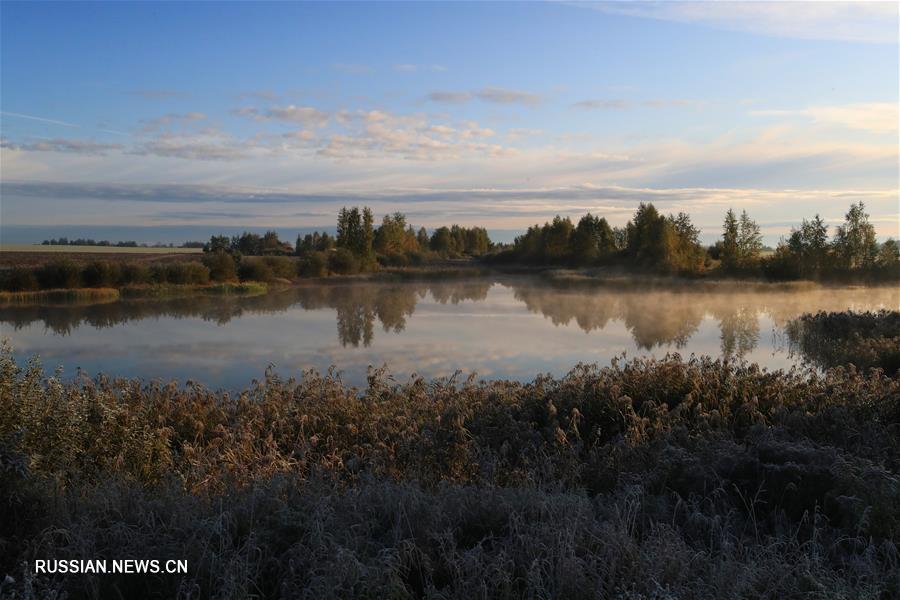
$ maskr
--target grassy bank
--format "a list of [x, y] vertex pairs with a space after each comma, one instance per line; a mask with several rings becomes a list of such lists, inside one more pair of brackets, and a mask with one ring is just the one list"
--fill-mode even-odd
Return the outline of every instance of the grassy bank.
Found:
[[170, 298], [202, 294], [219, 295], [254, 295], [263, 294], [268, 291], [268, 285], [262, 282], [249, 281], [245, 282], [228, 282], [204, 285], [163, 285], [129, 286], [121, 289], [121, 295], [126, 298]]
[[201, 294], [222, 295], [255, 295], [267, 293], [268, 287], [265, 282], [228, 282], [216, 284], [194, 285], [149, 285], [127, 286], [120, 288], [80, 288], [11, 292], [0, 292], [0, 303], [19, 304], [48, 302], [83, 303], [92, 303], [113, 301], [123, 298], [170, 298]]
[[57, 289], [13, 292], [5, 291], [0, 291], [0, 304], [5, 303], [13, 304], [43, 302], [53, 303], [57, 302], [72, 303], [92, 303], [112, 301], [119, 299], [120, 295], [120, 290], [112, 288], [75, 288], [71, 289]]
[[875, 313], [833, 312], [821, 312], [814, 315], [808, 314], [790, 322], [787, 327], [787, 332], [795, 347], [814, 363], [823, 369], [850, 363], [862, 369], [879, 368], [890, 374], [900, 372], [900, 312], [883, 310]]
[[[580, 366], [561, 379], [540, 377], [530, 383], [414, 380], [398, 386], [385, 372], [372, 371], [366, 389], [347, 388], [337, 377], [309, 373], [299, 382], [268, 376], [237, 396], [189, 387], [102, 378], [66, 384], [44, 376], [36, 363], [18, 369], [7, 347], [0, 356], [0, 452], [3, 522], [0, 573], [14, 577], [1, 591], [29, 598], [69, 592], [70, 597], [368, 597], [372, 598], [673, 597], [892, 597], [900, 593], [897, 546], [900, 541], [900, 380], [838, 368], [825, 374], [774, 372], [709, 360], [634, 360], [605, 367]], [[188, 576], [31, 576], [21, 566], [37, 558], [180, 558], [189, 561]]]

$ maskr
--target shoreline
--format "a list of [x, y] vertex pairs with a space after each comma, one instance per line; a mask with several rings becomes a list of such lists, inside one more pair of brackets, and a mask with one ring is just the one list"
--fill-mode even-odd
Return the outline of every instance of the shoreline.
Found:
[[697, 277], [669, 276], [608, 270], [521, 266], [506, 268], [471, 263], [454, 267], [386, 269], [374, 272], [309, 278], [276, 279], [271, 282], [253, 281], [229, 281], [204, 284], [166, 284], [134, 285], [118, 287], [98, 287], [60, 288], [16, 292], [0, 291], [0, 305], [26, 304], [46, 302], [59, 303], [101, 303], [122, 300], [184, 297], [204, 295], [241, 296], [257, 296], [297, 287], [328, 285], [349, 285], [363, 283], [398, 283], [422, 281], [456, 281], [472, 279], [515, 277], [533, 278], [537, 282], [558, 288], [621, 288], [672, 289], [680, 291], [701, 293], [720, 291], [800, 292], [821, 289], [854, 287], [869, 288], [900, 287], [900, 282], [834, 281], [797, 280], [793, 281], [773, 281], [757, 278], [730, 278], [711, 276]]

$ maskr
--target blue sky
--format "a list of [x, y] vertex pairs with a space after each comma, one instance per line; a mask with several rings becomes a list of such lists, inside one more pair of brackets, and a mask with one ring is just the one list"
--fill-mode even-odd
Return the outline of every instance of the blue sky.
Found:
[[414, 223], [431, 226], [455, 222], [515, 231], [559, 213], [577, 216], [589, 210], [624, 224], [640, 201], [652, 201], [664, 211], [688, 211], [709, 237], [716, 235], [726, 208], [745, 209], [762, 224], [769, 242], [817, 211], [835, 225], [851, 201], [864, 200], [881, 236], [898, 235], [898, 9], [896, 3], [257, 3], [0, 3], [2, 175], [1, 233], [8, 244], [54, 231], [112, 232], [146, 226], [145, 240], [161, 239], [173, 231], [214, 231], [244, 226], [295, 229], [333, 224], [335, 211], [345, 203], [369, 204], [379, 213], [402, 209]]

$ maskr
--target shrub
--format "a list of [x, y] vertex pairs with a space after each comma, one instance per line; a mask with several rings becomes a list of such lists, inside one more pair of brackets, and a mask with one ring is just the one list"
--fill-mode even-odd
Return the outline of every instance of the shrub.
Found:
[[411, 251], [406, 253], [406, 256], [410, 265], [417, 266], [422, 266], [425, 262], [425, 255], [423, 252]]
[[261, 259], [266, 266], [271, 270], [274, 277], [289, 279], [296, 277], [297, 272], [297, 268], [293, 259], [287, 256], [266, 256]]
[[270, 282], [274, 278], [274, 274], [269, 266], [259, 258], [248, 258], [246, 257], [242, 259], [238, 269], [238, 274], [241, 281], [251, 281]]
[[225, 252], [213, 252], [205, 255], [202, 260], [203, 264], [209, 269], [211, 279], [215, 281], [227, 281], [235, 279], [237, 275], [237, 271], [235, 262], [231, 255]]
[[93, 261], [85, 266], [82, 271], [82, 282], [85, 287], [112, 287], [117, 285], [121, 278], [121, 269], [119, 265], [105, 261]]
[[317, 278], [327, 276], [327, 264], [326, 253], [322, 252], [310, 252], [298, 263], [299, 273], [302, 277]]
[[210, 278], [210, 270], [200, 262], [184, 262], [166, 265], [165, 270], [165, 283], [181, 285], [200, 285], [208, 283]]
[[120, 272], [120, 281], [122, 285], [138, 285], [150, 283], [152, 280], [152, 274], [150, 268], [140, 263], [130, 262], [122, 264]]
[[81, 271], [77, 264], [70, 260], [66, 259], [59, 259], [48, 263], [40, 267], [36, 273], [37, 279], [42, 289], [65, 288], [76, 288], [81, 286]]
[[149, 279], [148, 283], [151, 283], [161, 285], [167, 283], [168, 279], [166, 266], [164, 264], [154, 263], [149, 266]]
[[33, 291], [39, 289], [38, 281], [34, 271], [31, 269], [20, 267], [9, 269], [0, 272], [0, 282], [0, 289], [8, 291]]
[[406, 254], [398, 252], [393, 252], [386, 254], [379, 254], [377, 257], [378, 263], [383, 266], [390, 267], [405, 267], [409, 266], [410, 262]]
[[359, 261], [353, 253], [344, 248], [339, 248], [329, 254], [328, 263], [328, 267], [331, 272], [344, 275], [358, 273], [360, 268]]
[[850, 311], [812, 314], [806, 314], [788, 323], [786, 331], [791, 342], [809, 361], [824, 369], [851, 364], [861, 369], [880, 368], [889, 374], [900, 373], [900, 312], [883, 310], [878, 312], [855, 313]]

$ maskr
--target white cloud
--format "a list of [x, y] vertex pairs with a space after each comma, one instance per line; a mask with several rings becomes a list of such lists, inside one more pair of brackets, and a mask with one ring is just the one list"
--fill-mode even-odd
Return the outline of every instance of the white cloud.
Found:
[[13, 143], [5, 139], [0, 140], [0, 148], [29, 152], [58, 152], [93, 155], [101, 155], [114, 150], [121, 150], [125, 147], [120, 144], [101, 143], [91, 140], [82, 140], [74, 139], [55, 138], [25, 143]]
[[425, 98], [430, 101], [457, 104], [468, 102], [472, 98], [472, 94], [465, 92], [439, 91], [429, 93]]
[[695, 107], [699, 106], [704, 103], [698, 100], [684, 99], [654, 99], [639, 101], [633, 101], [618, 99], [591, 99], [578, 102], [573, 105], [575, 108], [586, 109], [628, 109], [638, 107], [650, 108]]
[[518, 104], [530, 106], [539, 104], [542, 100], [541, 96], [533, 93], [496, 87], [486, 87], [474, 92], [474, 95], [483, 101], [502, 104]]
[[207, 161], [236, 160], [248, 157], [252, 144], [239, 140], [228, 134], [215, 130], [210, 129], [197, 133], [186, 134], [166, 132], [152, 139], [140, 143], [130, 151], [135, 154], [151, 155], [184, 159]]
[[577, 3], [576, 6], [622, 15], [704, 25], [717, 28], [771, 36], [818, 40], [828, 40], [894, 44], [898, 43], [898, 3], [892, 2], [732, 1], [672, 2], [613, 2]]
[[896, 103], [887, 102], [877, 103], [860, 103], [831, 106], [810, 107], [798, 110], [762, 110], [752, 111], [751, 115], [766, 117], [800, 117], [810, 119], [817, 123], [829, 125], [837, 125], [853, 129], [865, 130], [876, 133], [897, 133], [900, 116], [900, 112]]
[[534, 106], [540, 104], [543, 99], [540, 95], [524, 91], [495, 87], [486, 87], [472, 91], [435, 91], [426, 95], [426, 99], [433, 102], [438, 102], [456, 104], [466, 103], [475, 98], [491, 103], [508, 105], [513, 104], [528, 106]]
[[289, 105], [282, 107], [271, 107], [264, 110], [260, 110], [254, 107], [244, 107], [236, 109], [232, 112], [237, 115], [251, 118], [258, 121], [275, 120], [302, 124], [313, 127], [323, 127], [327, 125], [329, 118], [329, 114], [313, 107], [307, 107], [301, 106]]
[[201, 112], [190, 112], [182, 114], [174, 113], [169, 113], [160, 117], [144, 121], [143, 132], [152, 132], [172, 125], [192, 123], [206, 119], [206, 115]]

